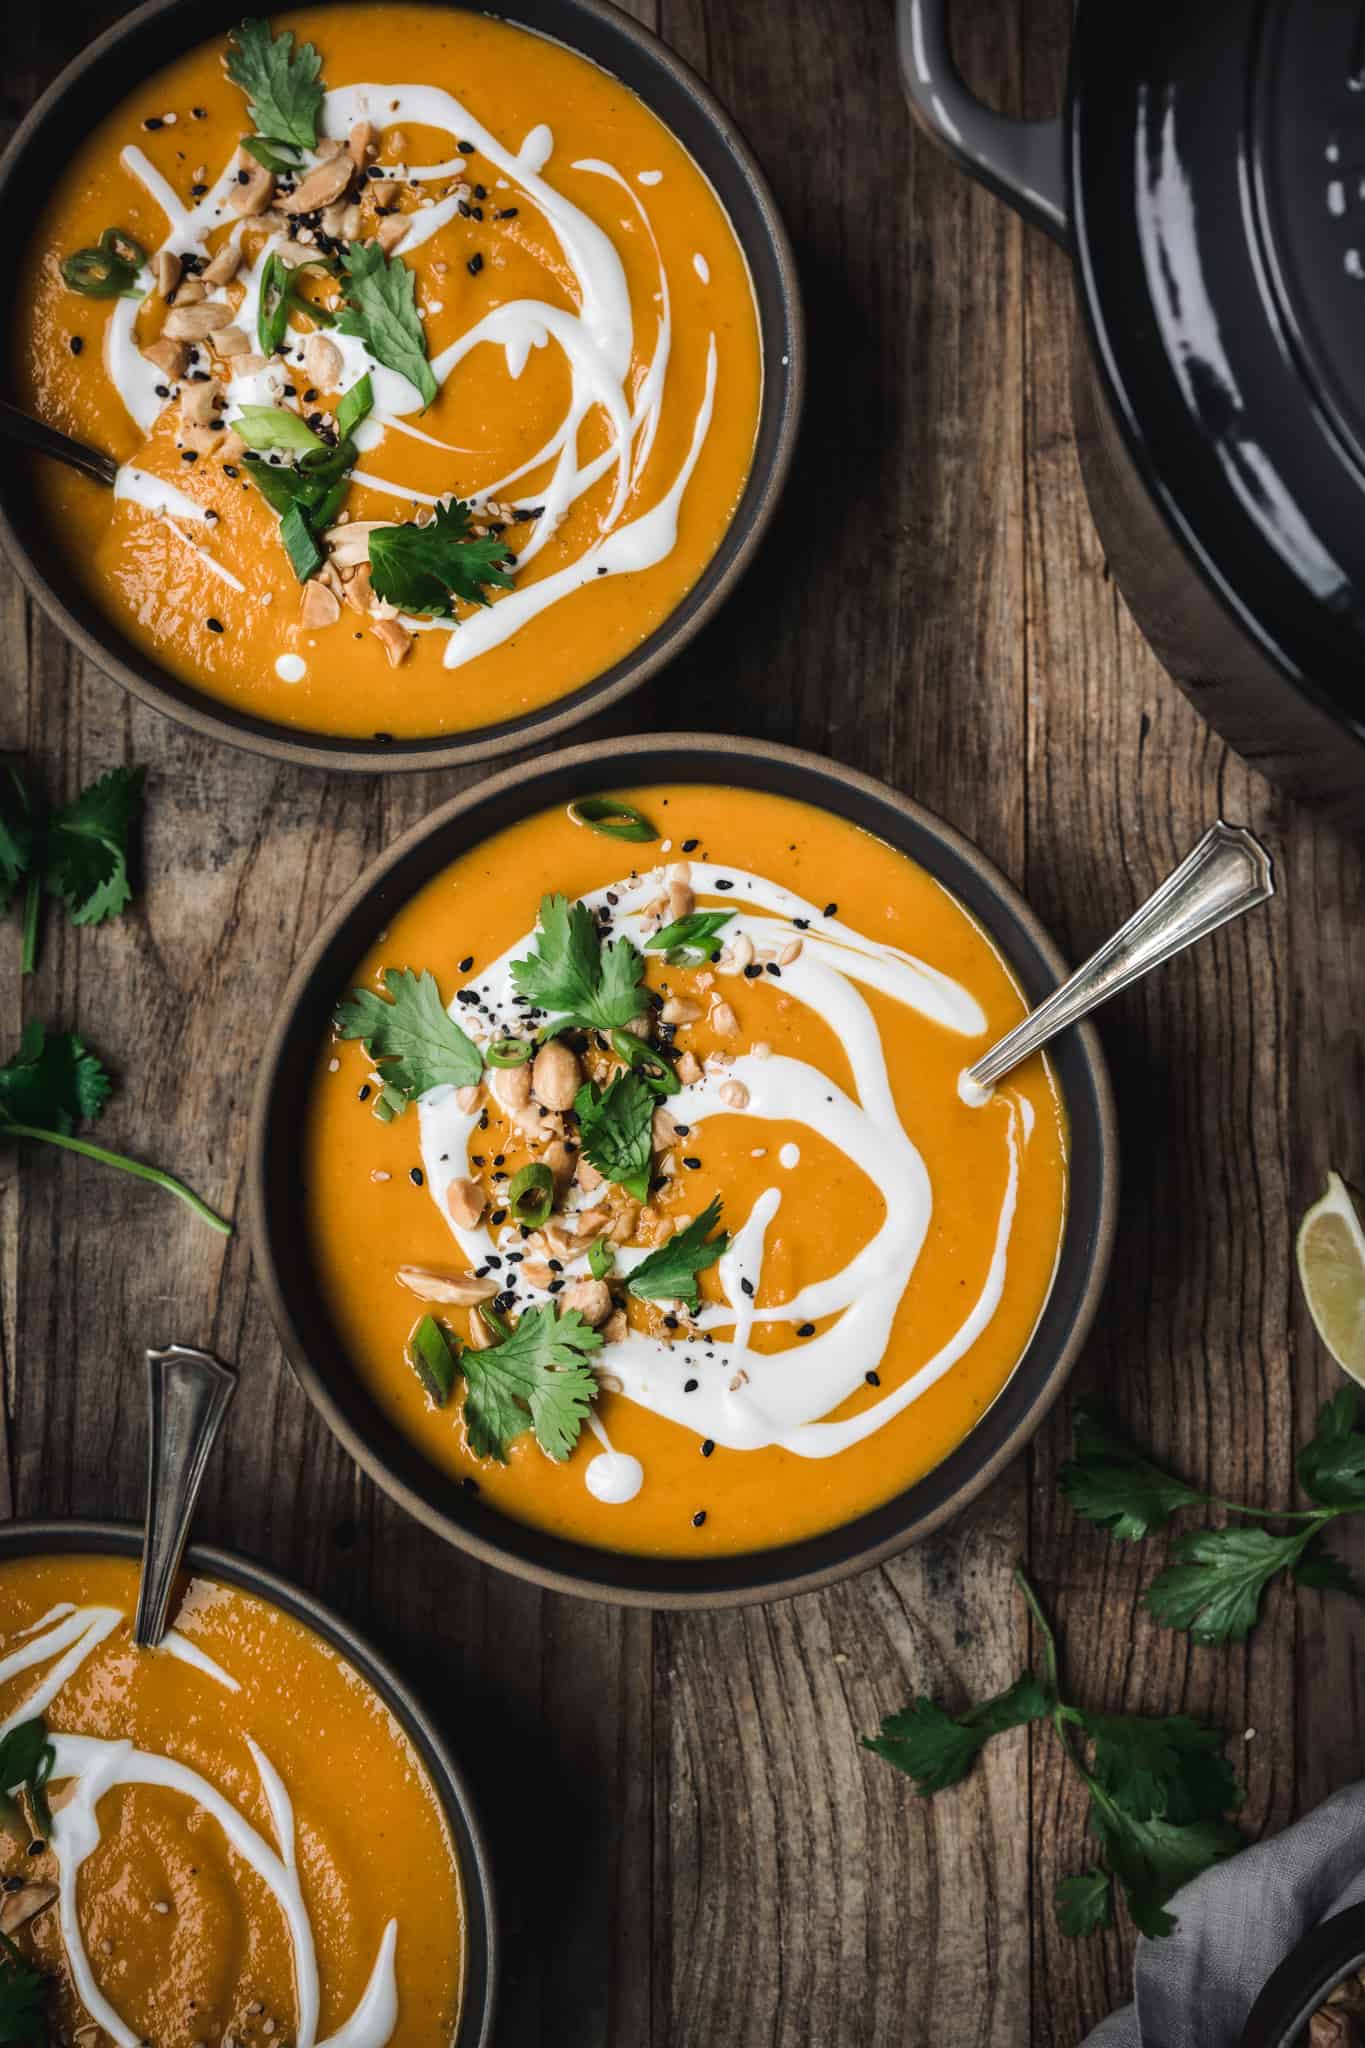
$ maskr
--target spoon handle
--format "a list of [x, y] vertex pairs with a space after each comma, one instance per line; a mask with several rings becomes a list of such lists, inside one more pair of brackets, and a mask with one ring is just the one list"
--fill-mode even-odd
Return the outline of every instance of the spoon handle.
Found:
[[1251, 832], [1219, 821], [1204, 836], [1193, 850], [1132, 917], [1044, 1002], [969, 1069], [965, 1079], [971, 1090], [986, 1090], [1046, 1042], [1149, 971], [1220, 927], [1272, 897], [1275, 887], [1270, 857]]
[[139, 1597], [134, 1626], [134, 1640], [139, 1647], [154, 1648], [164, 1637], [170, 1600], [211, 1447], [237, 1387], [237, 1373], [204, 1352], [174, 1344], [163, 1351], [147, 1350], [150, 1417], [146, 1521]]
[[65, 463], [102, 484], [113, 487], [117, 473], [117, 465], [112, 458], [76, 440], [0, 399], [0, 435], [34, 451]]

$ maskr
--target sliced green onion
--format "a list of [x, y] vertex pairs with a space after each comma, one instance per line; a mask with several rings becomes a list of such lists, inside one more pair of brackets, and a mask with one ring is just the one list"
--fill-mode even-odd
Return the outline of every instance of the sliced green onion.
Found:
[[61, 275], [68, 286], [84, 295], [96, 298], [110, 298], [133, 294], [139, 272], [146, 261], [146, 250], [122, 228], [106, 228], [96, 247], [79, 250], [61, 261]]
[[458, 1369], [458, 1345], [432, 1316], [425, 1316], [410, 1335], [409, 1359], [436, 1406], [444, 1406], [450, 1395]]
[[699, 960], [715, 960], [721, 950], [716, 942], [717, 935], [734, 916], [735, 911], [714, 911], [693, 912], [662, 928], [646, 942], [646, 950], [663, 950], [670, 965], [686, 965], [693, 954]]
[[548, 1219], [553, 1208], [554, 1190], [552, 1171], [543, 1162], [533, 1162], [521, 1168], [513, 1177], [507, 1192], [507, 1204], [511, 1217], [516, 1223], [531, 1228], [540, 1228]]
[[508, 1037], [504, 1037], [493, 1041], [484, 1048], [484, 1059], [489, 1066], [500, 1068], [512, 1068], [523, 1065], [532, 1059], [536, 1050], [535, 1041]]
[[375, 1097], [371, 1112], [373, 1116], [382, 1122], [390, 1122], [403, 1113], [407, 1105], [407, 1096], [393, 1084], [381, 1083]]
[[500, 1341], [506, 1341], [512, 1334], [511, 1324], [493, 1307], [492, 1302], [481, 1302], [478, 1307], [478, 1313], [489, 1331]]
[[605, 836], [628, 841], [643, 842], [656, 840], [660, 835], [641, 811], [619, 799], [600, 797], [583, 797], [568, 805], [568, 815], [575, 824], [582, 825]]
[[610, 1034], [613, 1051], [630, 1066], [642, 1072], [646, 1081], [660, 1093], [670, 1095], [681, 1092], [681, 1084], [669, 1064], [655, 1048], [632, 1034], [622, 1031], [614, 1031]]
[[608, 1239], [603, 1238], [594, 1241], [588, 1251], [588, 1264], [593, 1277], [599, 1280], [605, 1279], [613, 1270], [615, 1263], [615, 1249]]
[[373, 389], [370, 375], [367, 371], [343, 394], [338, 404], [335, 417], [337, 432], [342, 439], [347, 439], [373, 409]]
[[283, 515], [280, 524], [280, 537], [298, 581], [302, 584], [315, 576], [325, 561], [324, 552], [315, 535], [301, 506], [295, 501]]

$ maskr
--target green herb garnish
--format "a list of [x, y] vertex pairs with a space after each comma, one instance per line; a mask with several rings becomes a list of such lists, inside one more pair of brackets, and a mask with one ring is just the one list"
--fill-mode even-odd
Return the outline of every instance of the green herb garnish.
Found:
[[279, 177], [294, 177], [303, 169], [302, 151], [297, 146], [280, 141], [270, 142], [259, 136], [249, 136], [241, 138], [241, 147], [260, 164]]
[[409, 613], [452, 618], [455, 599], [487, 606], [486, 588], [512, 588], [512, 579], [503, 566], [508, 557], [506, 543], [497, 535], [469, 537], [469, 505], [459, 500], [436, 507], [434, 521], [422, 527], [412, 521], [375, 529], [370, 536], [369, 556], [373, 589], [378, 596]]
[[280, 538], [298, 582], [305, 582], [315, 576], [325, 561], [324, 551], [301, 506], [295, 502], [283, 515], [280, 522]]
[[22, 1138], [50, 1143], [159, 1186], [185, 1203], [199, 1218], [226, 1236], [233, 1228], [173, 1176], [71, 1135], [76, 1122], [98, 1120], [113, 1087], [106, 1069], [74, 1034], [47, 1034], [39, 1023], [31, 1022], [25, 1027], [17, 1053], [0, 1068], [0, 1138]]
[[645, 1300], [678, 1299], [695, 1313], [700, 1304], [698, 1274], [715, 1264], [728, 1249], [729, 1239], [725, 1232], [712, 1239], [709, 1234], [720, 1223], [721, 1201], [715, 1197], [694, 1221], [643, 1260], [630, 1274], [627, 1283], [630, 1292]]
[[281, 538], [300, 582], [315, 574], [324, 559], [322, 536], [336, 519], [345, 497], [357, 452], [350, 433], [372, 410], [372, 386], [366, 373], [342, 397], [335, 416], [342, 436], [334, 449], [315, 440], [314, 447], [293, 464], [274, 464], [251, 452], [246, 457], [248, 472], [263, 496], [281, 518]]
[[609, 1239], [602, 1238], [594, 1241], [589, 1248], [587, 1256], [590, 1272], [594, 1278], [600, 1280], [605, 1279], [613, 1272], [615, 1265], [615, 1248]]
[[99, 923], [123, 910], [131, 899], [130, 850], [136, 818], [140, 812], [145, 771], [141, 768], [115, 768], [83, 791], [72, 803], [45, 814], [34, 801], [18, 763], [0, 761], [0, 911], [8, 907], [21, 883], [25, 897], [22, 971], [31, 972], [37, 960], [40, 896], [44, 889], [64, 902], [73, 923], [83, 926]]
[[[1162, 1624], [1187, 1631], [1198, 1644], [1215, 1645], [1242, 1640], [1258, 1618], [1262, 1596], [1274, 1577], [1288, 1570], [1297, 1583], [1329, 1590], [1358, 1591], [1347, 1564], [1323, 1547], [1322, 1534], [1336, 1517], [1365, 1510], [1365, 1433], [1358, 1429], [1359, 1389], [1348, 1384], [1320, 1413], [1317, 1433], [1300, 1455], [1297, 1468], [1301, 1487], [1318, 1506], [1310, 1510], [1262, 1509], [1218, 1499], [1161, 1470], [1082, 1410], [1076, 1415], [1074, 1456], [1061, 1473], [1060, 1488], [1076, 1512], [1122, 1541], [1137, 1540], [1164, 1526], [1175, 1512], [1189, 1506], [1217, 1507], [1244, 1519], [1239, 1523], [1185, 1533], [1173, 1542], [1170, 1562], [1149, 1587], [1143, 1603]], [[1268, 1521], [1292, 1525], [1282, 1534], [1258, 1525]]]
[[658, 832], [640, 810], [622, 800], [608, 797], [589, 796], [576, 800], [568, 806], [568, 815], [575, 824], [586, 826], [604, 836], [632, 842], [646, 842], [658, 839]]
[[250, 449], [258, 451], [277, 451], [299, 455], [329, 452], [326, 445], [299, 415], [285, 408], [268, 405], [244, 405], [230, 423]]
[[373, 390], [371, 376], [367, 371], [343, 394], [336, 409], [335, 422], [338, 435], [343, 439], [350, 437], [373, 409]]
[[1181, 1714], [1167, 1717], [1089, 1714], [1066, 1701], [1061, 1694], [1055, 1636], [1021, 1567], [1014, 1575], [1044, 1642], [1045, 1681], [1026, 1671], [1008, 1690], [955, 1716], [924, 1696], [882, 1721], [880, 1733], [863, 1744], [909, 1776], [927, 1797], [963, 1780], [988, 1740], [1010, 1729], [1046, 1720], [1051, 1721], [1065, 1756], [1090, 1793], [1089, 1826], [1106, 1867], [1062, 1880], [1055, 1902], [1064, 1931], [1080, 1935], [1111, 1924], [1113, 1883], [1117, 1880], [1139, 1930], [1153, 1938], [1169, 1933], [1176, 1925], [1165, 1904], [1185, 1883], [1241, 1846], [1241, 1836], [1226, 1816], [1241, 1805], [1241, 1790], [1221, 1751], [1220, 1733]]
[[317, 144], [317, 123], [324, 96], [320, 58], [313, 44], [304, 41], [295, 51], [292, 32], [273, 36], [268, 23], [261, 19], [246, 19], [230, 33], [225, 67], [228, 77], [247, 94], [249, 117], [257, 133], [268, 141], [291, 144], [300, 149], [311, 149]]
[[542, 1162], [531, 1162], [515, 1172], [507, 1188], [506, 1203], [512, 1220], [519, 1225], [538, 1230], [547, 1222], [553, 1208], [554, 1194], [553, 1176], [549, 1167]]
[[648, 940], [646, 950], [663, 950], [670, 965], [688, 965], [715, 960], [721, 950], [716, 936], [735, 915], [733, 911], [704, 911], [689, 914], [665, 926]]
[[426, 353], [426, 335], [415, 303], [416, 276], [399, 255], [389, 258], [377, 243], [351, 242], [346, 257], [346, 305], [339, 322], [341, 332], [361, 338], [377, 361], [405, 377], [419, 391], [424, 407], [434, 402], [439, 390]]
[[48, 2002], [55, 1983], [26, 1963], [19, 1948], [8, 1936], [0, 1932], [0, 2043], [9, 2044], [9, 2048], [49, 2048], [52, 2038], [48, 2023]]
[[583, 1154], [608, 1180], [625, 1188], [639, 1203], [648, 1201], [652, 1156], [652, 1124], [656, 1101], [655, 1092], [633, 1071], [615, 1077], [603, 1092], [590, 1082], [580, 1088], [575, 1103]]
[[531, 955], [512, 964], [511, 973], [515, 991], [551, 1015], [541, 1035], [547, 1037], [572, 1028], [612, 1032], [622, 1028], [649, 1006], [640, 981], [645, 966], [641, 954], [625, 937], [603, 944], [594, 919], [586, 906], [557, 893], [541, 898], [538, 934]]
[[60, 265], [62, 278], [71, 289], [92, 298], [142, 297], [137, 287], [139, 274], [146, 261], [146, 253], [142, 246], [122, 228], [113, 227], [104, 230], [96, 246], [79, 250], [64, 259]]
[[0, 1741], [0, 1826], [23, 1832], [26, 1840], [32, 1831], [20, 1801], [26, 1801], [33, 1826], [44, 1842], [51, 1837], [52, 1817], [45, 1790], [55, 1762], [55, 1752], [43, 1719], [35, 1717], [16, 1724]]
[[[574, 1448], [597, 1388], [596, 1376], [583, 1360], [601, 1347], [604, 1339], [573, 1310], [559, 1312], [549, 1303], [525, 1311], [516, 1327], [487, 1350], [462, 1349], [459, 1365], [466, 1381], [464, 1419], [469, 1445], [474, 1455], [506, 1462], [511, 1443], [530, 1426], [541, 1449], [556, 1462], [563, 1462]], [[496, 1335], [498, 1325], [484, 1317]]]
[[484, 1059], [489, 1066], [505, 1069], [514, 1068], [528, 1063], [533, 1057], [536, 1049], [534, 1041], [510, 1037], [501, 1037], [484, 1047]]
[[[301, 279], [308, 270], [320, 269], [325, 273], [335, 273], [336, 265], [328, 259], [319, 257], [290, 268], [277, 251], [272, 249], [263, 266], [258, 308], [257, 333], [261, 353], [274, 356], [285, 344], [290, 314], [297, 311], [322, 326], [334, 324], [335, 315], [308, 298], [301, 290]], [[279, 442], [250, 441], [252, 447], [287, 445]], [[260, 413], [272, 408], [252, 408]]]
[[444, 1406], [450, 1396], [459, 1368], [459, 1345], [435, 1318], [426, 1315], [417, 1324], [410, 1337], [409, 1354], [413, 1365], [436, 1406]]
[[360, 1039], [380, 1069], [382, 1080], [411, 1100], [444, 1083], [458, 1087], [477, 1084], [483, 1071], [480, 1052], [443, 1007], [433, 974], [389, 969], [382, 974], [388, 1001], [369, 990], [355, 989], [334, 1013], [333, 1028], [342, 1039]]

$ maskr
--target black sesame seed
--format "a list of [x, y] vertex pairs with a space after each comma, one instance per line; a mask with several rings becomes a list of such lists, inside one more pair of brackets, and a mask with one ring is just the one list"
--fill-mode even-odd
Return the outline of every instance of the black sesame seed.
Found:
[[699, 1528], [705, 1523], [706, 1517], [706, 1510], [697, 1510], [692, 1517], [692, 1527]]
[[[506, 1220], [507, 1212], [505, 1208], [500, 1208], [493, 1211], [490, 1220], [494, 1227], [499, 1226]], [[509, 1257], [514, 1256], [509, 1253]]]
[[476, 147], [472, 141], [457, 140], [457, 148], [463, 155], [468, 156], [475, 154]]
[[181, 459], [191, 464], [197, 461], [198, 457], [197, 451], [192, 449], [181, 450]]
[[476, 183], [473, 187], [473, 191], [474, 197], [481, 202], [487, 198], [487, 191], [485, 186], [480, 183]]
[[762, 967], [760, 963], [752, 962], [745, 966], [744, 971], [745, 978], [752, 979], [759, 977], [762, 972]]
[[146, 131], [160, 131], [165, 124], [161, 117], [154, 116], [145, 118], [142, 125]]
[[29, 1844], [27, 1853], [31, 1858], [42, 1854], [46, 1845], [42, 1840], [36, 1839]]
[[206, 110], [202, 107], [195, 107], [191, 109], [193, 119], [200, 120], [206, 118]]
[[718, 891], [724, 892], [732, 889], [734, 886], [732, 879], [721, 878], [717, 880], [715, 885]]
[[684, 1158], [683, 1162], [684, 1166], [690, 1170], [696, 1170], [700, 1169], [702, 1163], [700, 1159], [696, 1157], [689, 1156]]
[[558, 1274], [564, 1271], [563, 1262], [556, 1258], [552, 1257], [546, 1260], [550, 1270]]
[[77, 335], [72, 335], [69, 340], [69, 346], [70, 350], [73, 355], [78, 355], [82, 352], [83, 346], [83, 340], [81, 336]]
[[230, 478], [235, 479], [239, 476], [239, 471], [237, 467], [233, 465], [223, 464], [223, 473]]
[[169, 399], [170, 395], [170, 388], [164, 384], [157, 384], [154, 388], [157, 396], [163, 399]]
[[697, 849], [699, 844], [699, 840], [695, 838], [691, 838], [682, 842], [682, 852], [689, 854]]
[[208, 630], [217, 634], [222, 634], [225, 629], [221, 621], [214, 617], [210, 616], [206, 621]]
[[864, 1378], [867, 1384], [874, 1387], [879, 1387], [881, 1383], [879, 1373], [874, 1370], [870, 1369], [865, 1372]]
[[502, 208], [498, 212], [496, 217], [503, 220], [516, 217], [519, 210], [516, 206]]
[[208, 189], [207, 183], [197, 182], [190, 187], [191, 196], [195, 198], [200, 198], [204, 196]]
[[807, 1322], [799, 1326], [796, 1333], [800, 1337], [807, 1338], [815, 1334], [815, 1324]]
[[472, 970], [474, 962], [474, 956], [467, 956], [459, 963], [459, 972], [466, 973]]
[[314, 387], [310, 387], [305, 390], [303, 395], [305, 403], [313, 403], [318, 397], [318, 390]]
[[699, 1383], [697, 1379], [691, 1378], [684, 1382], [683, 1389], [684, 1393], [690, 1393], [697, 1390]]
[[680, 1326], [678, 1317], [671, 1313], [664, 1316], [664, 1326], [670, 1330], [675, 1330]]
[[358, 1091], [358, 1098], [361, 1103], [365, 1102], [369, 1097], [372, 1091], [371, 1085], [367, 1083], [361, 1085]]
[[770, 962], [766, 964], [766, 970], [769, 975], [775, 978], [780, 978], [781, 974], [780, 968], [776, 963]]
[[752, 1299], [755, 1293], [753, 1282], [746, 1277], [741, 1277], [741, 1289], [746, 1296]]
[[832, 918], [837, 915], [838, 907], [837, 902], [831, 902], [826, 905], [823, 913], [825, 917]]
[[701, 1456], [708, 1458], [713, 1454], [715, 1447], [714, 1441], [710, 1439], [705, 1439], [701, 1446]]
[[483, 222], [484, 218], [484, 211], [481, 205], [476, 205], [470, 208], [470, 217], [479, 222]]
[[409, 1169], [409, 1178], [414, 1186], [420, 1188], [424, 1183], [423, 1170], [419, 1167], [415, 1166]]
[[674, 1126], [676, 1136], [685, 1137], [690, 1134], [690, 1125], [679, 1123]]
[[[494, 1167], [502, 1167], [505, 1163], [505, 1155], [499, 1154], [494, 1156]], [[480, 1128], [488, 1128], [485, 1121]]]
[[469, 258], [466, 266], [470, 275], [477, 276], [484, 267], [483, 255], [477, 252]]
[[236, 175], [236, 181], [241, 185], [245, 185], [249, 180], [250, 174], [245, 170], [239, 170]]

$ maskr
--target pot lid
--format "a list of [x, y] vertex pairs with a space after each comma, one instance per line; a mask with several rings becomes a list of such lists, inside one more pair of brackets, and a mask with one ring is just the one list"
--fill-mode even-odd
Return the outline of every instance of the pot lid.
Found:
[[1365, 735], [1365, 14], [1358, 0], [1159, 0], [1141, 10], [1084, 0], [1078, 12], [1071, 76], [1068, 179], [1082, 301], [1112, 402], [1153, 493], [1198, 566], [1252, 638], [1309, 692]]

